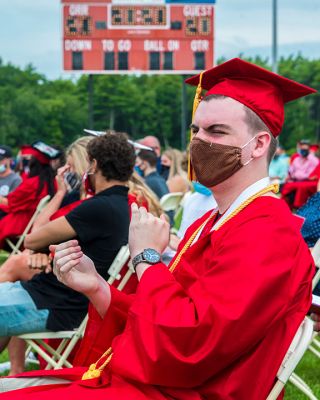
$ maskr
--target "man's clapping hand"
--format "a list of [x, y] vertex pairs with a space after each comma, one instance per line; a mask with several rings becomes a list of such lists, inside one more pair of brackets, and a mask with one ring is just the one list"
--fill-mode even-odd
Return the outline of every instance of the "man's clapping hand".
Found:
[[99, 276], [95, 268], [93, 261], [82, 252], [77, 240], [72, 240], [56, 245], [50, 245], [50, 251], [54, 253], [53, 271], [59, 281], [71, 288], [89, 297], [92, 293], [96, 291], [99, 285]]

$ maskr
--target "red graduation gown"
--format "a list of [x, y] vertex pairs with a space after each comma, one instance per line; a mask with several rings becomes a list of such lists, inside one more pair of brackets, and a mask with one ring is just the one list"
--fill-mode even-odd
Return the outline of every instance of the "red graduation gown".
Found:
[[[309, 308], [311, 299], [311, 283], [314, 267], [310, 253], [301, 236], [295, 219], [283, 201], [270, 197], [260, 197], [216, 231], [201, 238], [185, 253], [173, 274], [162, 264], [151, 267], [144, 274], [133, 297], [112, 290], [111, 306], [102, 322], [91, 309], [91, 327], [96, 324], [93, 346], [82, 353], [83, 360], [89, 361], [88, 353], [107, 349], [111, 341], [114, 354], [101, 379], [78, 381], [84, 369], [78, 368], [44, 372], [34, 371], [25, 375], [55, 375], [76, 381], [67, 385], [51, 386], [30, 388], [3, 394], [3, 399], [54, 399], [58, 398], [83, 399], [91, 395], [96, 399], [138, 400], [163, 399], [196, 400], [204, 399], [225, 400], [261, 400], [267, 397], [281, 362], [294, 335]], [[205, 216], [188, 229], [183, 243], [207, 216]], [[110, 330], [117, 334], [112, 341]], [[108, 326], [115, 316], [117, 320]]]
[[37, 191], [39, 186], [39, 176], [25, 179], [16, 189], [7, 196], [8, 202], [7, 206], [4, 205], [0, 206], [0, 209], [8, 214], [0, 220], [0, 248], [3, 247], [5, 238], [15, 237], [22, 234], [30, 219], [35, 211], [38, 204], [41, 198], [45, 197], [48, 193], [47, 185], [45, 184], [41, 192], [37, 195]]

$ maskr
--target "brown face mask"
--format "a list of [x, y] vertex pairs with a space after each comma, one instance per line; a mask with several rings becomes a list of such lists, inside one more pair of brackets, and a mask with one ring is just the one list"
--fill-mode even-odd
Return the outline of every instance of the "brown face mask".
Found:
[[239, 147], [208, 142], [194, 136], [190, 144], [190, 152], [191, 162], [195, 172], [198, 181], [206, 187], [213, 187], [224, 181], [230, 177], [245, 165], [247, 165], [251, 160], [244, 164], [241, 162], [242, 149], [256, 137], [254, 137], [247, 143], [243, 146]]

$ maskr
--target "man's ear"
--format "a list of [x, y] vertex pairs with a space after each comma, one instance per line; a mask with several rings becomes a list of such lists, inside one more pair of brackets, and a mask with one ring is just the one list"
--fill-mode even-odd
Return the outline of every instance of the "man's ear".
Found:
[[98, 168], [97, 160], [95, 159], [93, 159], [92, 162], [91, 166], [93, 170], [92, 172], [94, 173], [97, 172]]
[[256, 139], [257, 138], [255, 147], [252, 153], [252, 157], [257, 158], [261, 157], [262, 156], [267, 153], [270, 145], [271, 140], [270, 133], [269, 133], [265, 131], [261, 131], [256, 135]]

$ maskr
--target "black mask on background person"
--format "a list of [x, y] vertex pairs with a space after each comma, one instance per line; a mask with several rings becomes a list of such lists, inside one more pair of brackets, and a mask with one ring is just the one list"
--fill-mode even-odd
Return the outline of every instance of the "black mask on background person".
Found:
[[307, 149], [301, 149], [300, 152], [301, 156], [305, 158], [308, 157], [309, 153], [309, 150]]
[[169, 176], [170, 170], [170, 166], [161, 165], [161, 176], [167, 181]]

